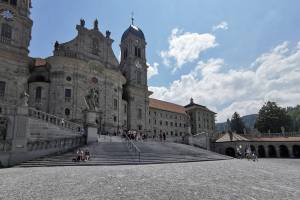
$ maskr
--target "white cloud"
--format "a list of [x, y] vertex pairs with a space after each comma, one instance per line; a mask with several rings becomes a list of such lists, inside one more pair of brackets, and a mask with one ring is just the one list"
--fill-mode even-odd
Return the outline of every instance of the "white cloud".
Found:
[[[179, 69], [185, 64], [189, 62], [192, 62], [198, 59], [201, 53], [206, 50], [217, 46], [216, 39], [214, 35], [208, 33], [202, 34], [196, 33], [184, 32], [176, 28], [172, 30], [172, 33], [169, 39], [169, 49], [166, 51], [161, 51], [160, 54], [163, 60], [165, 65], [172, 67], [174, 72]], [[174, 62], [172, 62], [175, 61], [175, 65]]]
[[189, 74], [182, 75], [180, 79], [173, 82], [167, 87], [150, 87], [150, 91], [154, 91], [153, 97], [174, 102], [182, 105], [186, 105], [192, 96], [197, 103], [204, 105], [218, 113], [217, 118], [218, 121], [224, 121], [232, 115], [236, 111], [242, 115], [251, 114], [256, 113], [266, 100], [277, 101], [282, 106], [293, 106], [300, 103], [300, 53], [299, 42], [294, 49], [289, 49], [287, 41], [272, 49], [270, 52], [261, 55], [247, 69], [231, 69], [226, 71], [222, 70], [225, 64], [224, 60], [218, 58], [216, 59], [211, 58], [205, 62], [200, 61]]
[[228, 24], [226, 21], [223, 21], [221, 22], [217, 25], [213, 26], [212, 30], [215, 31], [220, 29], [224, 30], [228, 30], [229, 29]]
[[153, 76], [158, 75], [158, 68], [159, 64], [155, 62], [155, 63], [152, 64], [154, 65], [151, 65], [148, 63], [147, 62], [148, 68], [147, 74], [148, 80], [152, 78]]

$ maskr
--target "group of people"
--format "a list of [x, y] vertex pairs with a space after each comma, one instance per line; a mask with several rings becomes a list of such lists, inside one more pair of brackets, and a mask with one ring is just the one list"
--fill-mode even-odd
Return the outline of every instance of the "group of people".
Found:
[[72, 159], [73, 162], [88, 161], [90, 158], [90, 153], [88, 149], [78, 149], [76, 152], [76, 154], [75, 158]]
[[[258, 156], [257, 158], [256, 152], [251, 150], [250, 146], [247, 146], [245, 149], [244, 155], [247, 160], [250, 161], [248, 160], [258, 161]], [[237, 148], [237, 158], [239, 159], [243, 159], [242, 147], [240, 146], [238, 147]]]
[[141, 141], [147, 140], [147, 135], [145, 134], [134, 131], [129, 131], [126, 133], [123, 134], [127, 134], [127, 135], [130, 140]]
[[[159, 137], [160, 142], [166, 141], [166, 134], [165, 133], [161, 133], [160, 132]], [[156, 135], [153, 135], [153, 139], [155, 140], [156, 139]]]

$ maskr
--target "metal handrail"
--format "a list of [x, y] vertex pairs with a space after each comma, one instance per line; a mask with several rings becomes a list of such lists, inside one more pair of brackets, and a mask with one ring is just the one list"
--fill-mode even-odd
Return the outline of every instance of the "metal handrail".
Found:
[[138, 159], [140, 163], [140, 159], [141, 151], [128, 136], [129, 135], [125, 134], [125, 140], [126, 144], [130, 151], [132, 151], [138, 155]]

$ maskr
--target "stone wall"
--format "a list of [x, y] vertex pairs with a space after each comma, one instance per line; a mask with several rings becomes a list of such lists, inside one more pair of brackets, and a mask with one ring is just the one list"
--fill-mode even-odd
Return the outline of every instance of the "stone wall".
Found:
[[167, 137], [167, 140], [174, 141], [182, 141], [182, 137], [189, 134], [188, 120], [188, 116], [184, 114], [178, 113], [152, 108], [150, 108], [150, 109], [149, 121], [151, 133], [150, 131], [150, 136], [154, 136], [155, 135], [158, 137], [161, 132], [161, 134], [165, 133]]

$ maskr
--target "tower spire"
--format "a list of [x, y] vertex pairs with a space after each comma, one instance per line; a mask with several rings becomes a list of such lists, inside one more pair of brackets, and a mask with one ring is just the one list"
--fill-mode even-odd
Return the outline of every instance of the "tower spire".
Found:
[[131, 12], [131, 25], [134, 25], [134, 19], [135, 21], [134, 16], [134, 12]]

